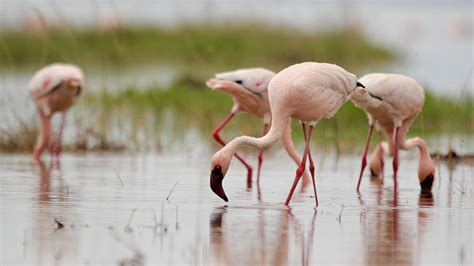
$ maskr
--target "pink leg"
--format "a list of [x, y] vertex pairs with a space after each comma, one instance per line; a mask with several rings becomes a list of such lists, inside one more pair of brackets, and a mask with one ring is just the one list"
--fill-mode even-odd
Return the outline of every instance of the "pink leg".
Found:
[[[286, 202], [285, 200], [285, 205], [288, 206], [293, 194], [299, 180], [303, 174], [305, 170], [306, 160], [308, 154], [309, 148], [309, 141], [306, 141], [306, 144], [301, 163], [299, 167], [297, 169], [295, 178], [293, 184], [289, 193]], [[310, 126], [310, 128], [308, 134], [308, 138], [309, 140], [312, 132], [313, 126]]]
[[47, 117], [45, 116], [40, 112], [39, 111], [38, 116], [38, 117], [40, 125], [40, 130], [38, 138], [37, 143], [34, 150], [33, 155], [36, 160], [40, 160], [41, 154], [50, 143], [51, 135], [51, 117]]
[[[316, 187], [315, 182], [315, 168], [314, 163], [311, 152], [311, 149], [308, 149], [308, 154], [309, 164], [310, 162], [309, 168], [312, 180], [315, 197], [316, 207], [318, 206], [318, 200]], [[305, 124], [301, 125], [303, 126], [305, 140], [309, 143], [310, 142], [310, 138], [306, 132], [306, 128]], [[312, 127], [311, 125], [310, 127]]]
[[62, 151], [62, 146], [63, 130], [65, 126], [66, 120], [66, 115], [64, 112], [62, 115], [62, 119], [61, 123], [58, 137], [57, 142], [56, 153], [57, 151], [57, 157], [59, 157], [61, 155]]
[[397, 174], [399, 163], [398, 153], [399, 147], [399, 133], [400, 127], [394, 127], [393, 137], [394, 143], [393, 158], [393, 162], [394, 182], [394, 192], [396, 195], [397, 189]]
[[[380, 156], [381, 172], [383, 178], [384, 172], [384, 160], [383, 149], [382, 152], [382, 156]], [[381, 148], [382, 142], [382, 133], [380, 130], [378, 133], [378, 144]]]
[[370, 145], [370, 141], [373, 130], [373, 125], [370, 125], [368, 134], [367, 141], [364, 153], [362, 159], [361, 168], [358, 182], [357, 189], [358, 193], [359, 191], [359, 190], [363, 174], [364, 171], [367, 164], [367, 160], [366, 159], [368, 151]]
[[62, 152], [62, 146], [63, 130], [65, 126], [66, 120], [66, 114], [64, 113], [62, 113], [60, 129], [59, 128], [59, 133], [56, 140], [55, 145], [55, 149], [54, 154], [55, 152], [56, 157], [54, 161], [56, 165], [57, 168], [60, 169], [60, 156]]
[[[219, 133], [222, 129], [236, 114], [236, 112], [231, 112], [218, 127], [213, 130], [212, 134], [215, 140], [223, 146], [227, 145], [226, 144], [224, 140], [219, 136]], [[253, 169], [252, 168], [241, 156], [236, 153], [235, 152], [235, 157], [246, 167], [248, 172], [247, 179], [247, 183], [248, 187], [251, 187], [252, 179], [252, 173]]]
[[[259, 182], [260, 178], [261, 171], [261, 167], [263, 162], [263, 149], [261, 149], [258, 156], [258, 169], [257, 182]], [[263, 135], [267, 135], [266, 134], [268, 130], [269, 125], [266, 123], [264, 123]]]

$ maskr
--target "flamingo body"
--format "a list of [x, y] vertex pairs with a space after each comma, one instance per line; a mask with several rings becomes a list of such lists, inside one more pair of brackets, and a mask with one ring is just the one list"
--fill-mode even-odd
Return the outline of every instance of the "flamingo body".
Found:
[[[352, 96], [352, 100], [354, 104], [365, 111], [369, 119], [369, 127], [374, 126], [385, 134], [388, 143], [382, 143], [378, 146], [370, 163], [372, 175], [379, 176], [383, 171], [383, 153], [393, 154], [394, 158], [393, 162], [394, 174], [394, 187], [396, 191], [396, 175], [398, 167], [398, 149], [408, 150], [417, 147], [420, 151], [419, 167], [418, 172], [420, 183], [423, 189], [430, 189], [434, 178], [435, 168], [431, 160], [426, 143], [420, 138], [413, 138], [405, 141], [405, 136], [416, 118], [422, 110], [425, 98], [423, 89], [414, 78], [403, 75], [395, 74], [373, 73], [360, 78], [360, 82], [364, 84], [366, 89], [357, 89]], [[365, 164], [364, 162], [368, 147], [368, 143], [364, 154], [358, 189]], [[369, 134], [368, 142], [370, 141], [370, 134]]]
[[[302, 122], [306, 143], [305, 149], [301, 163], [296, 172], [295, 179], [285, 204], [288, 205], [297, 184], [305, 170], [306, 157], [309, 157], [311, 174], [315, 195], [316, 205], [318, 204], [314, 176], [314, 165], [309, 148], [309, 143], [314, 123], [320, 120], [332, 117], [343, 104], [350, 99], [352, 93], [358, 85], [356, 77], [340, 67], [332, 64], [309, 62], [289, 66], [280, 72], [270, 81], [268, 89], [270, 107], [272, 118], [272, 123], [269, 132], [260, 138], [256, 138], [245, 136], [238, 137], [213, 155], [211, 162], [211, 174], [210, 181], [211, 189], [220, 197], [226, 201], [228, 200], [222, 187], [222, 181], [228, 170], [233, 155], [238, 148], [243, 145], [253, 146], [261, 149], [270, 145], [280, 138], [286, 131], [291, 118], [297, 119]], [[305, 131], [308, 123], [309, 130]]]
[[215, 90], [221, 90], [232, 95], [234, 105], [233, 109], [237, 109], [240, 111], [248, 112], [259, 117], [270, 116], [270, 109], [268, 101], [268, 94], [267, 90], [270, 80], [274, 77], [275, 73], [269, 70], [262, 68], [251, 68], [247, 69], [240, 69], [235, 71], [219, 73], [215, 75], [215, 78], [209, 80], [206, 84], [211, 88]]
[[393, 129], [394, 123], [398, 123], [417, 116], [422, 110], [424, 103], [424, 91], [417, 81], [410, 77], [404, 75], [394, 74], [373, 73], [363, 76], [359, 81], [365, 85], [369, 97], [365, 97], [361, 98], [357, 92], [352, 98], [354, 104], [365, 111], [370, 118], [375, 121], [384, 128]]
[[350, 99], [350, 95], [356, 86], [357, 80], [355, 76], [337, 65], [324, 63], [307, 62], [288, 67], [280, 72], [270, 83], [271, 90], [270, 97], [270, 102], [272, 113], [277, 113], [282, 116], [288, 116], [301, 121], [308, 122], [331, 118], [343, 104]]
[[49, 115], [55, 112], [62, 112], [66, 111], [70, 108], [81, 93], [81, 89], [84, 81], [84, 75], [81, 69], [74, 65], [66, 64], [53, 64], [42, 68], [35, 73], [28, 86], [30, 95], [38, 106], [42, 109], [46, 110], [45, 115]]

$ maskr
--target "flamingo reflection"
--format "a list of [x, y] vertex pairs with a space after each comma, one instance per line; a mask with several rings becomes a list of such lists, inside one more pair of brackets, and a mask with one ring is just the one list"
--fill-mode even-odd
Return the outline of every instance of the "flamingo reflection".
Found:
[[[423, 232], [426, 232], [430, 214], [424, 207], [433, 206], [433, 195], [429, 192], [421, 192], [418, 201], [418, 205], [413, 208], [401, 207], [397, 205], [399, 195], [393, 191], [385, 189], [379, 183], [379, 179], [374, 179], [370, 191], [373, 195], [365, 200], [361, 195], [361, 204], [367, 207], [361, 214], [361, 225], [364, 244], [364, 260], [366, 264], [373, 265], [405, 265], [418, 264], [419, 260], [417, 248], [422, 246], [420, 242], [423, 240]], [[373, 199], [376, 202], [368, 202]]]
[[[65, 222], [64, 221], [70, 214], [71, 206], [68, 204], [64, 205], [63, 203], [67, 203], [69, 193], [67, 187], [62, 184], [61, 170], [57, 169], [59, 172], [59, 183], [58, 190], [54, 191], [52, 184], [53, 163], [46, 165], [41, 159], [34, 161], [34, 168], [36, 173], [39, 177], [39, 182], [36, 201], [37, 206], [33, 215], [34, 222], [32, 223], [33, 243], [37, 248], [37, 256], [39, 265], [63, 264], [73, 257], [77, 249], [78, 240], [76, 231], [63, 228]], [[63, 225], [55, 224], [55, 220], [59, 222]]]
[[[299, 218], [292, 214], [292, 210], [279, 208], [275, 209], [269, 208], [259, 208], [255, 209], [245, 208], [239, 208], [221, 207], [215, 209], [210, 218], [210, 243], [213, 262], [219, 265], [231, 265], [236, 263], [246, 265], [290, 265], [295, 263], [310, 264], [310, 256], [312, 252], [315, 232], [316, 216], [316, 211], [312, 216], [309, 228], [306, 228]], [[248, 218], [247, 215], [251, 215], [256, 218], [257, 225], [255, 226], [255, 230], [248, 230], [248, 227], [239, 225], [239, 221], [243, 218]], [[243, 242], [246, 244], [235, 244]]]

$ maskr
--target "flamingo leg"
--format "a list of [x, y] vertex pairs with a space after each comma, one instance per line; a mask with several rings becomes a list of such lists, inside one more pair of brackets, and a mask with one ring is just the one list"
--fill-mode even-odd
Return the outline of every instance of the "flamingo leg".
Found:
[[[309, 165], [310, 163], [309, 168], [312, 180], [314, 193], [315, 197], [316, 207], [318, 206], [318, 200], [316, 187], [315, 178], [315, 168], [314, 163], [311, 152], [311, 149], [308, 149], [308, 153]], [[306, 128], [305, 124], [303, 124], [304, 134], [305, 139], [308, 143], [310, 142], [310, 138], [309, 134], [306, 134]], [[309, 126], [312, 127], [314, 126]]]
[[35, 146], [33, 154], [34, 158], [39, 161], [42, 153], [46, 147], [50, 144], [51, 134], [51, 117], [48, 117], [44, 115], [41, 111], [39, 111], [38, 116], [38, 117], [40, 124], [40, 130], [36, 146]]
[[[382, 155], [380, 156], [381, 172], [383, 178], [384, 172], [384, 159], [383, 148], [382, 151]], [[382, 142], [382, 137], [383, 139], [382, 132], [380, 131], [378, 131], [378, 144], [381, 148]]]
[[370, 141], [373, 130], [374, 125], [370, 125], [369, 127], [369, 131], [365, 148], [364, 153], [362, 158], [361, 167], [358, 183], [357, 188], [357, 192], [359, 192], [361, 182], [363, 174], [364, 171], [367, 164], [367, 159], [366, 161], [368, 150], [370, 145]]
[[63, 132], [66, 122], [66, 115], [67, 114], [63, 113], [60, 127], [57, 141], [56, 145], [57, 145], [56, 149], [56, 153], [58, 157], [61, 155], [62, 151], [62, 144]]
[[394, 192], [396, 195], [397, 189], [397, 174], [399, 163], [398, 153], [399, 147], [399, 137], [400, 127], [396, 126], [394, 128], [393, 137], [393, 141], [394, 145], [393, 150], [393, 162], [394, 182]]
[[50, 122], [50, 127], [51, 129], [49, 138], [48, 143], [48, 144], [50, 155], [51, 162], [53, 162], [56, 152], [56, 146], [54, 133], [54, 129], [52, 120], [52, 116], [51, 115]]
[[[263, 162], [263, 149], [260, 149], [258, 157], [258, 165], [257, 178], [257, 182], [259, 182], [260, 178], [261, 171], [261, 167]], [[264, 123], [263, 132], [263, 136], [266, 135], [267, 131], [268, 131], [269, 125], [268, 123]]]
[[[300, 166], [297, 169], [294, 181], [285, 203], [286, 206], [288, 206], [293, 194], [299, 180], [303, 174], [305, 170], [306, 160], [308, 154], [309, 148], [309, 140], [314, 126], [310, 126], [307, 139], [305, 148]], [[303, 130], [305, 130], [305, 127], [303, 127]]]
[[61, 118], [61, 122], [59, 131], [55, 144], [56, 145], [55, 149], [56, 161], [55, 159], [56, 166], [59, 170], [60, 166], [60, 159], [59, 159], [62, 152], [62, 146], [63, 132], [66, 122], [66, 115], [63, 111]]
[[[235, 116], [237, 112], [233, 111], [223, 120], [219, 126], [212, 131], [212, 134], [215, 140], [223, 146], [227, 145], [226, 144], [224, 140], [220, 137], [219, 133], [226, 124]], [[241, 156], [236, 153], [234, 155], [247, 169], [247, 183], [248, 187], [251, 187], [252, 179], [252, 173], [253, 169], [252, 168]]]

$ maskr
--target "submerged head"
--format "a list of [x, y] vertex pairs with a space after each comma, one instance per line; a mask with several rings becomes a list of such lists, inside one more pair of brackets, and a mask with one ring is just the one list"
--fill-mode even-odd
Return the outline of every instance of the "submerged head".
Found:
[[432, 186], [434, 181], [435, 170], [435, 166], [431, 160], [431, 158], [427, 158], [426, 160], [420, 160], [419, 165], [418, 173], [421, 189], [423, 191], [431, 191]]
[[210, 186], [213, 192], [225, 201], [229, 201], [227, 197], [222, 186], [222, 182], [229, 168], [233, 154], [230, 150], [229, 152], [225, 147], [215, 153], [211, 160]]

